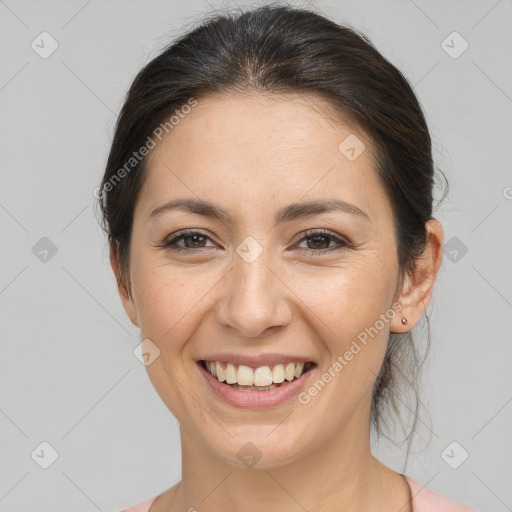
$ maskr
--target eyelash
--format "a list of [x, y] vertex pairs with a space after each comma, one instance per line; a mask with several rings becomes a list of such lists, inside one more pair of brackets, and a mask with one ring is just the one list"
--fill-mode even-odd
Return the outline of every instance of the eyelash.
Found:
[[[317, 250], [313, 249], [303, 249], [308, 253], [314, 256], [321, 255], [336, 250], [340, 250], [351, 247], [351, 245], [348, 241], [328, 230], [310, 230], [304, 233], [306, 234], [296, 243], [300, 243], [306, 240], [319, 237], [328, 238], [332, 241], [338, 242], [339, 247], [330, 248]], [[195, 230], [185, 230], [175, 234], [172, 239], [164, 242], [159, 246], [177, 252], [197, 252], [207, 248], [185, 248], [176, 246], [172, 247], [176, 242], [188, 238], [198, 235], [211, 241], [210, 237], [203, 232]]]

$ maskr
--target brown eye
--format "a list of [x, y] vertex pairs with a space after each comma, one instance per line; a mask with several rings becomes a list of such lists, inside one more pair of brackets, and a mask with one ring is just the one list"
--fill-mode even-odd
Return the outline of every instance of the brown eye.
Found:
[[323, 249], [328, 248], [332, 239], [331, 237], [323, 235], [312, 237], [307, 237], [307, 240], [311, 241], [311, 245], [313, 246], [308, 248], [315, 249]]
[[[306, 233], [306, 236], [299, 240], [299, 244], [305, 242], [306, 242], [307, 246], [302, 248], [307, 250], [311, 254], [322, 254], [333, 250], [344, 249], [350, 245], [346, 240], [328, 231], [312, 231]], [[331, 246], [332, 242], [334, 242], [335, 246]]]
[[189, 235], [181, 237], [184, 241], [185, 246], [189, 248], [192, 248], [203, 247], [207, 237], [197, 234], [194, 235]]
[[[197, 249], [201, 249], [211, 247], [213, 247], [204, 245], [211, 239], [203, 233], [198, 231], [188, 231], [179, 233], [168, 241], [164, 242], [163, 246], [171, 250], [180, 251], [193, 251]], [[184, 244], [179, 244], [182, 240]]]

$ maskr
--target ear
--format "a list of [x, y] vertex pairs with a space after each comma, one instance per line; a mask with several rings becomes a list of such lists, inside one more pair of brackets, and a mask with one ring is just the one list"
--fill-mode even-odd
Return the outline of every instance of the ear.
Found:
[[[434, 287], [435, 280], [442, 261], [443, 231], [441, 224], [436, 219], [431, 219], [425, 225], [427, 232], [427, 245], [421, 256], [416, 260], [414, 268], [410, 274], [405, 277], [402, 290], [397, 300], [402, 306], [402, 309], [397, 313], [390, 323], [390, 328], [391, 332], [400, 333], [410, 331], [417, 323], [430, 303]], [[402, 325], [402, 318], [407, 318], [407, 325]]]
[[110, 244], [110, 262], [117, 282], [118, 290], [124, 309], [131, 321], [135, 326], [140, 327], [136, 308], [131, 295], [130, 285], [125, 279], [121, 272], [119, 260], [118, 247], [116, 242], [112, 241]]

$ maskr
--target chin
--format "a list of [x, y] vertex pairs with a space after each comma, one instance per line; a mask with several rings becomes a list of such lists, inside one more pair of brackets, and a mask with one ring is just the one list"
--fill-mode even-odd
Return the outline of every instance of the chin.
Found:
[[[206, 433], [205, 444], [209, 446], [209, 451], [215, 456], [231, 466], [243, 469], [270, 469], [285, 466], [303, 457], [309, 450], [307, 449], [308, 439], [306, 433], [299, 430], [295, 427], [293, 436], [287, 435], [285, 430], [279, 431], [282, 425], [278, 427], [274, 425], [264, 425], [258, 426], [250, 425], [242, 426], [238, 425], [235, 429], [226, 428], [231, 436], [219, 427], [219, 437], [215, 439], [208, 439], [211, 429]], [[309, 441], [314, 445], [314, 440]]]

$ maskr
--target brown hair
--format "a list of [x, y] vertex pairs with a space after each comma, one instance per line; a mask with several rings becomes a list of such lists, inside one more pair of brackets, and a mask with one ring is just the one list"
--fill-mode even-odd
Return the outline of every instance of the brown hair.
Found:
[[[113, 185], [113, 180], [135, 151], [143, 146], [157, 126], [188, 102], [215, 92], [238, 93], [257, 90], [266, 93], [312, 93], [326, 100], [341, 118], [360, 128], [369, 136], [375, 147], [376, 171], [389, 198], [394, 214], [398, 257], [401, 279], [413, 269], [415, 261], [423, 252], [427, 243], [425, 225], [432, 215], [434, 172], [429, 131], [421, 108], [412, 88], [401, 72], [382, 56], [365, 36], [348, 27], [339, 25], [314, 11], [282, 5], [268, 5], [251, 10], [214, 15], [167, 47], [138, 73], [129, 90], [118, 120], [99, 195], [104, 228], [117, 252], [121, 271], [118, 279], [125, 280], [128, 274], [130, 238], [135, 204], [145, 176], [146, 156]], [[410, 333], [403, 335], [391, 333], [383, 365], [375, 383], [372, 407], [372, 422], [378, 433], [384, 405], [390, 405], [399, 414], [400, 395], [413, 390], [418, 409], [416, 373], [421, 365]]]

